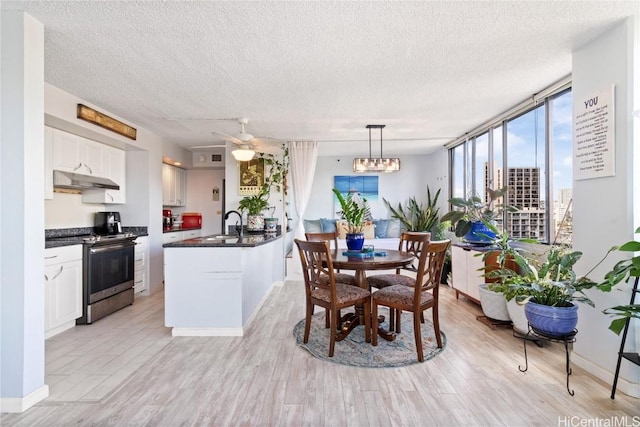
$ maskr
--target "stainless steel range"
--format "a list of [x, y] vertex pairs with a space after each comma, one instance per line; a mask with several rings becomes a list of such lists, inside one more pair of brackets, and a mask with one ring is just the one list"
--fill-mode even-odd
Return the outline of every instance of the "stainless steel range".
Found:
[[136, 235], [129, 233], [103, 236], [99, 235], [88, 236], [83, 239], [84, 246], [83, 263], [83, 316], [76, 321], [77, 324], [89, 324], [118, 310], [133, 303], [134, 299], [134, 251]]

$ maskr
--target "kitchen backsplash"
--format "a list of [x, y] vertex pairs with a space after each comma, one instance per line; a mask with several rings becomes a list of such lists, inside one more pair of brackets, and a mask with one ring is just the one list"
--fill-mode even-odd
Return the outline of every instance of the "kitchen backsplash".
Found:
[[93, 227], [94, 223], [95, 212], [109, 210], [105, 209], [105, 205], [99, 204], [86, 204], [82, 203], [81, 194], [54, 193], [53, 200], [45, 200], [45, 229], [53, 229], [83, 227]]

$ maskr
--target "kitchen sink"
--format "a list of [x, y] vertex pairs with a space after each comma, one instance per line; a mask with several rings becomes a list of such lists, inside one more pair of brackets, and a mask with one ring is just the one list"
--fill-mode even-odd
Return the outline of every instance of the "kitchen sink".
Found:
[[232, 240], [236, 240], [240, 237], [237, 235], [214, 235], [203, 238], [203, 240], [210, 241], [229, 240], [234, 239]]

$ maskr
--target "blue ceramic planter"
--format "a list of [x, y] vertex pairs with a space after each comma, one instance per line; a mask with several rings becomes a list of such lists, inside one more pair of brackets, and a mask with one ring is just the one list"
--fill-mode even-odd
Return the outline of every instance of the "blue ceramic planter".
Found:
[[346, 233], [346, 244], [348, 249], [354, 251], [361, 251], [364, 243], [364, 233]]
[[496, 236], [483, 222], [473, 222], [470, 230], [464, 235], [464, 240], [469, 243], [490, 244]]
[[541, 305], [530, 300], [525, 306], [525, 313], [530, 326], [535, 329], [545, 334], [556, 336], [566, 335], [572, 333], [577, 324], [578, 318], [578, 307], [575, 303], [570, 307], [557, 307]]

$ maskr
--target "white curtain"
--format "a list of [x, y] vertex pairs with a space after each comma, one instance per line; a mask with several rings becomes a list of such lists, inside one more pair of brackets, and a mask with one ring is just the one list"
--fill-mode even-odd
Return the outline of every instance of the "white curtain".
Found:
[[[290, 165], [295, 208], [297, 216], [297, 221], [295, 225], [294, 234], [295, 238], [303, 240], [305, 239], [303, 222], [304, 214], [311, 196], [312, 185], [316, 167], [318, 151], [318, 143], [314, 141], [289, 141], [289, 147]], [[302, 273], [302, 270], [298, 250], [294, 243], [292, 256], [293, 266], [296, 272]]]

